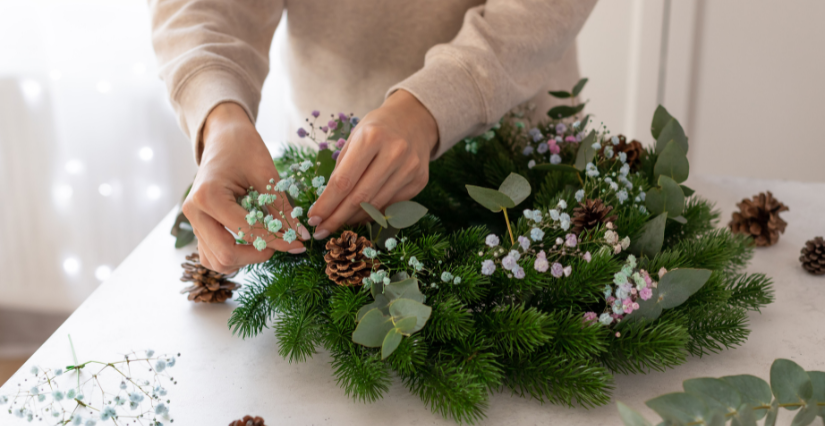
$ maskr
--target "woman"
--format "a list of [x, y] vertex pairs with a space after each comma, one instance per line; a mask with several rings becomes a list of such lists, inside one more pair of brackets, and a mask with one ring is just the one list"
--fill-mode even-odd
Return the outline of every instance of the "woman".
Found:
[[406, 1], [352, 0], [150, 0], [153, 42], [171, 99], [183, 130], [193, 142], [199, 170], [183, 210], [197, 234], [199, 254], [205, 267], [224, 273], [268, 259], [277, 250], [298, 254], [306, 250], [300, 241], [276, 240], [261, 253], [250, 246], [238, 245], [227, 230], [243, 227], [246, 211], [234, 201], [251, 186], [262, 188], [277, 174], [262, 139], [254, 127], [261, 88], [268, 72], [268, 54], [273, 35], [285, 9], [289, 15], [286, 57], [294, 106], [293, 131], [301, 124], [298, 117], [316, 108], [328, 112], [348, 111], [362, 117], [341, 153], [327, 189], [308, 213], [308, 224], [316, 228], [313, 236], [304, 228], [297, 230], [302, 239], [323, 239], [343, 225], [366, 220], [359, 203], [366, 201], [380, 208], [394, 202], [413, 198], [427, 183], [428, 163], [465, 137], [482, 133], [513, 107], [532, 99], [545, 112], [552, 105], [546, 90], [570, 87], [579, 79], [574, 41], [596, 0], [422, 0]]

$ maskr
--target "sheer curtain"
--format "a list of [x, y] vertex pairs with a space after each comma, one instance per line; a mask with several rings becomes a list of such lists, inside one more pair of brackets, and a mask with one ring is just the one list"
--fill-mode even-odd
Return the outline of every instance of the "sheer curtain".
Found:
[[[196, 172], [189, 143], [179, 130], [162, 82], [157, 77], [157, 69], [151, 45], [148, 14], [144, 0], [29, 0], [22, 2], [0, 0], [0, 307], [70, 312], [92, 292], [176, 203]], [[277, 63], [265, 88], [259, 128], [273, 147], [283, 138], [283, 88]]]

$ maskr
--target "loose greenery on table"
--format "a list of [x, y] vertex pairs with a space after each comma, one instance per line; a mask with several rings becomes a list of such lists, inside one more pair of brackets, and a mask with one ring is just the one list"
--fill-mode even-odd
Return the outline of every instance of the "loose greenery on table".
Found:
[[[763, 379], [750, 375], [739, 375], [716, 378], [699, 378], [683, 381], [684, 392], [670, 393], [647, 401], [646, 405], [662, 417], [664, 424], [675, 426], [704, 425], [711, 426], [722, 426], [730, 422], [735, 426], [756, 426], [758, 420], [765, 419], [763, 426], [774, 426], [782, 408], [797, 412], [792, 419], [792, 426], [803, 426], [813, 423], [818, 415], [825, 421], [825, 372], [805, 370], [793, 361], [785, 359], [776, 359], [770, 368], [770, 385]], [[617, 402], [619, 412], [625, 426], [652, 426], [641, 414], [622, 403]]]
[[[590, 407], [608, 403], [613, 386], [612, 372], [639, 373], [663, 370], [686, 362], [689, 354], [701, 356], [738, 346], [748, 338], [748, 313], [773, 302], [771, 280], [763, 275], [742, 272], [753, 252], [751, 239], [716, 227], [719, 212], [683, 184], [689, 175], [688, 140], [677, 120], [659, 106], [650, 127], [655, 146], [648, 148], [592, 126], [575, 99], [585, 80], [569, 92], [551, 92], [554, 96], [573, 99], [572, 105], [550, 109], [548, 121], [530, 123], [523, 108], [511, 112], [482, 136], [467, 139], [431, 164], [429, 185], [410, 203], [381, 209], [365, 204], [364, 209], [376, 222], [347, 230], [370, 240], [355, 244], [353, 235], [334, 235], [326, 242], [307, 242], [308, 251], [299, 256], [277, 252], [269, 261], [249, 267], [248, 282], [228, 325], [244, 339], [272, 326], [279, 341], [279, 354], [291, 361], [302, 362], [322, 348], [329, 352], [336, 380], [348, 396], [366, 403], [382, 398], [395, 375], [433, 411], [459, 422], [473, 423], [483, 418], [491, 391], [505, 391], [555, 404]], [[248, 240], [262, 249], [271, 238], [292, 239], [303, 214], [323, 191], [335, 166], [334, 158], [358, 120], [342, 113], [325, 125], [298, 134], [319, 141], [319, 151], [291, 148], [275, 162], [282, 175], [267, 188], [253, 188], [238, 202], [248, 210]], [[336, 262], [336, 284], [326, 274], [328, 262]], [[282, 214], [285, 199], [296, 206], [291, 215]], [[340, 263], [345, 258], [352, 262], [352, 269]]]

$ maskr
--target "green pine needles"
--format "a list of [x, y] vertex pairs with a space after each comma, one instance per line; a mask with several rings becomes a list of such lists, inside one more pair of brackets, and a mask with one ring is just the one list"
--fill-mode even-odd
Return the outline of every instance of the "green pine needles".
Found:
[[[483, 135], [466, 140], [431, 164], [429, 184], [411, 205], [391, 206], [383, 213], [369, 205], [364, 207], [378, 223], [349, 229], [375, 244], [363, 254], [381, 263], [361, 285], [338, 286], [325, 275], [325, 244], [314, 241], [303, 255], [277, 253], [267, 262], [249, 267], [249, 282], [228, 325], [243, 339], [271, 327], [278, 339], [282, 358], [299, 363], [323, 349], [331, 355], [333, 374], [346, 395], [363, 402], [374, 402], [383, 397], [395, 375], [434, 412], [464, 424], [483, 420], [491, 392], [505, 391], [552, 404], [591, 407], [608, 403], [613, 389], [612, 373], [644, 373], [668, 369], [686, 362], [689, 355], [702, 356], [738, 346], [748, 338], [748, 313], [773, 302], [771, 280], [763, 275], [742, 272], [753, 252], [751, 240], [716, 228], [719, 212], [681, 183], [687, 178], [687, 138], [676, 120], [660, 107], [651, 125], [657, 147], [645, 150], [610, 135], [606, 129], [587, 130], [589, 117], [578, 118], [579, 107], [553, 108], [550, 120], [533, 125], [516, 109]], [[321, 163], [312, 151], [293, 148], [275, 162], [286, 176], [292, 164]], [[314, 199], [298, 195], [293, 201], [305, 211]]]

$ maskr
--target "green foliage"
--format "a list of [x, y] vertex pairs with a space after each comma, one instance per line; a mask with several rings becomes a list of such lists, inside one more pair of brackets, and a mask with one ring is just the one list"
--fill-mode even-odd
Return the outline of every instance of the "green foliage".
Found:
[[[604, 184], [597, 186], [617, 216], [612, 229], [631, 240], [639, 266], [660, 282], [652, 303], [660, 308], [653, 317], [625, 320], [609, 326], [582, 320], [585, 312], [605, 312], [604, 289], [625, 264], [628, 254], [601, 245], [608, 229], [604, 224], [578, 234], [579, 244], [592, 249], [590, 260], [569, 256], [563, 262], [573, 270], [569, 277], [536, 272], [530, 257], [519, 261], [526, 275], [521, 280], [499, 267], [492, 275], [481, 274], [481, 260], [489, 258], [485, 238], [490, 232], [504, 237], [501, 246], [509, 250], [508, 227], [516, 235], [529, 235], [532, 225], [523, 215], [523, 208], [538, 209], [545, 214], [562, 200], [574, 207], [576, 192], [594, 181], [581, 170], [594, 161], [618, 180], [619, 165], [607, 171], [604, 156], [591, 145], [607, 137], [580, 124], [586, 140], [559, 145], [562, 164], [530, 166], [522, 151], [534, 139], [526, 130], [535, 126], [545, 136], [553, 133], [558, 120], [532, 124], [519, 111], [510, 114], [482, 136], [469, 138], [430, 165], [430, 182], [414, 201], [380, 211], [367, 204], [364, 208], [378, 224], [353, 228], [359, 235], [370, 236], [381, 250], [381, 267], [395, 282], [384, 287], [383, 277], [365, 287], [339, 287], [325, 276], [324, 242], [311, 242], [303, 255], [277, 253], [268, 261], [248, 268], [248, 279], [229, 324], [244, 339], [272, 326], [279, 340], [279, 353], [290, 361], [301, 362], [322, 348], [331, 354], [335, 379], [346, 395], [363, 402], [374, 402], [386, 394], [394, 374], [434, 412], [464, 424], [482, 420], [491, 392], [507, 389], [518, 395], [556, 404], [591, 407], [608, 403], [613, 386], [612, 373], [643, 373], [661, 371], [685, 363], [689, 354], [706, 355], [739, 345], [748, 337], [747, 314], [774, 301], [770, 278], [742, 272], [754, 250], [748, 238], [715, 228], [720, 212], [680, 183], [688, 173], [684, 160], [688, 140], [677, 121], [660, 107], [652, 123], [652, 131], [662, 148], [646, 150], [637, 169], [622, 184], [654, 195], [646, 198], [662, 215], [639, 208], [643, 202], [622, 201]], [[293, 163], [316, 159], [310, 150], [291, 147], [276, 163], [281, 171]], [[671, 422], [685, 414], [711, 421], [715, 414], [702, 399], [692, 412], [668, 415]], [[548, 229], [541, 242], [546, 251], [570, 230]], [[692, 394], [727, 387], [711, 381], [691, 387]], [[825, 392], [825, 381], [812, 380], [812, 398]], [[680, 401], [695, 399], [680, 396], [657, 405], [665, 411]], [[554, 94], [572, 99], [585, 83], [580, 82], [573, 90]], [[626, 406], [621, 416], [646, 425]], [[777, 414], [769, 407], [754, 411], [755, 417]], [[393, 235], [398, 245], [389, 251], [383, 242]], [[748, 420], [746, 411], [738, 410], [740, 424]], [[662, 267], [669, 271], [660, 281], [657, 274]], [[741, 398], [748, 405], [760, 395]], [[738, 389], [737, 378], [725, 382]], [[416, 282], [414, 290], [403, 282]], [[729, 399], [727, 410], [737, 402]]]
[[[730, 421], [733, 426], [757, 425], [757, 420], [767, 417], [763, 425], [775, 425], [780, 407], [796, 413], [791, 424], [802, 426], [813, 423], [819, 415], [825, 421], [825, 373], [817, 371], [807, 371], [792, 361], [785, 359], [775, 359], [770, 370], [770, 384], [763, 379], [750, 375], [728, 376], [720, 378], [702, 378], [690, 379], [683, 382], [684, 392], [666, 394], [647, 401], [646, 405], [662, 417], [664, 424], [675, 426], [700, 425], [725, 425]], [[618, 401], [618, 411], [625, 426], [647, 426], [652, 425], [641, 414]]]

